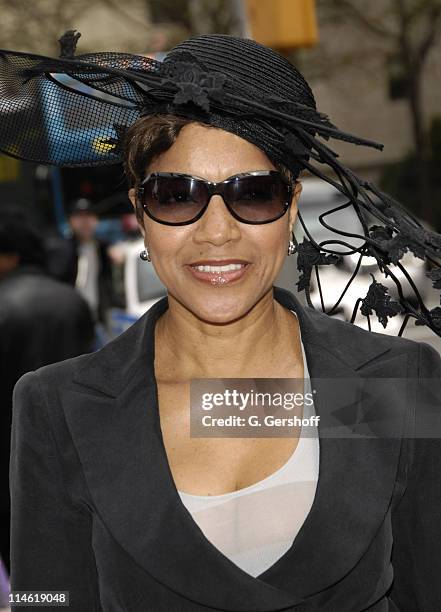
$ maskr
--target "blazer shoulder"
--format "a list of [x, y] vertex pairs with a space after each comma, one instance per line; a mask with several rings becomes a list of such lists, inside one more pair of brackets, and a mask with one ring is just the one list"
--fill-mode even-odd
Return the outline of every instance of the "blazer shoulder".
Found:
[[62, 360], [54, 363], [45, 365], [23, 374], [16, 384], [16, 387], [22, 380], [33, 379], [38, 379], [40, 383], [46, 384], [49, 388], [57, 387], [68, 384], [83, 367], [87, 366], [94, 353], [85, 353], [80, 355]]
[[418, 375], [422, 378], [436, 378], [441, 379], [441, 357], [438, 351], [431, 345], [425, 342], [418, 342], [419, 348], [419, 370]]
[[315, 328], [319, 333], [322, 342], [331, 346], [341, 347], [342, 351], [361, 354], [372, 352], [383, 352], [387, 351], [389, 356], [405, 353], [416, 362], [422, 361], [424, 366], [427, 360], [436, 361], [440, 359], [439, 353], [430, 345], [426, 342], [420, 341], [405, 337], [374, 331], [370, 331], [359, 326], [326, 314], [310, 307], [306, 307], [308, 314], [313, 322]]
[[339, 336], [343, 339], [347, 337], [352, 338], [364, 343], [365, 342], [380, 343], [386, 346], [408, 348], [411, 350], [418, 350], [418, 345], [423, 343], [403, 336], [392, 335], [385, 332], [371, 331], [353, 323], [339, 319], [309, 306], [304, 306], [313, 321], [315, 326], [325, 333], [330, 333]]
[[12, 403], [13, 421], [23, 427], [30, 423], [35, 430], [49, 427], [54, 431], [64, 431], [62, 403], [59, 391], [70, 387], [73, 379], [79, 368], [84, 366], [90, 358], [91, 354], [83, 354], [62, 361], [40, 367], [25, 373], [18, 379], [13, 388]]

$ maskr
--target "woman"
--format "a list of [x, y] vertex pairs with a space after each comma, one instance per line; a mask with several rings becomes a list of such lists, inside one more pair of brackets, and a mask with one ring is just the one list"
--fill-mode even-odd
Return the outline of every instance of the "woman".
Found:
[[[438, 432], [440, 357], [429, 345], [367, 331], [304, 306], [292, 293], [273, 285], [286, 255], [297, 251], [304, 278], [314, 263], [290, 240], [301, 194], [300, 172], [314, 153], [316, 131], [348, 138], [317, 114], [311, 91], [301, 75], [274, 51], [248, 40], [219, 35], [190, 38], [171, 51], [159, 87], [146, 88], [140, 58], [92, 56], [54, 60], [33, 57], [20, 76], [46, 80], [62, 70], [91, 87], [128, 100], [142, 94], [143, 106], [123, 130], [112, 121], [119, 138], [107, 139], [105, 153], [114, 146], [123, 151], [129, 191], [146, 247], [140, 257], [151, 263], [169, 292], [130, 328], [99, 351], [27, 373], [15, 386], [11, 462], [11, 584], [13, 591], [68, 591], [72, 610], [188, 611], [211, 610], [266, 612], [280, 610], [379, 611], [435, 611], [441, 604], [439, 581], [441, 531], [439, 517], [441, 494], [438, 466], [441, 454]], [[212, 391], [226, 379], [310, 379], [317, 392], [307, 414], [306, 402], [299, 414], [320, 416], [319, 428], [292, 428], [290, 435], [240, 435], [191, 435], [190, 418], [196, 415], [191, 384], [204, 379], [203, 391]], [[266, 95], [273, 95], [273, 105], [284, 92], [300, 123], [284, 132], [292, 155], [281, 145], [276, 121], [257, 115]], [[395, 234], [404, 239], [406, 215], [386, 200], [376, 208], [386, 224], [382, 242], [388, 237], [387, 213], [394, 213]], [[256, 115], [244, 107], [246, 85], [234, 107], [229, 81], [239, 90], [247, 75], [253, 78], [248, 100], [256, 102]], [[366, 299], [362, 305], [387, 319], [395, 309], [382, 292], [383, 302]], [[423, 437], [415, 423], [425, 407], [433, 416], [431, 437]], [[412, 235], [416, 243], [437, 249], [436, 234], [419, 234], [416, 226]], [[133, 112], [127, 105], [100, 102], [103, 114]], [[98, 102], [87, 97], [77, 122], [83, 123]], [[15, 150], [30, 159], [37, 154], [23, 139]], [[46, 153], [46, 161], [62, 165], [65, 151]], [[325, 145], [318, 156], [343, 172]], [[347, 170], [340, 176], [351, 183], [353, 201], [358, 202], [354, 175]], [[393, 428], [381, 435], [384, 414], [394, 414]], [[433, 328], [435, 313], [413, 311]], [[380, 259], [379, 230], [369, 244]], [[179, 84], [173, 99], [166, 83]], [[383, 250], [383, 265], [392, 251]], [[204, 61], [210, 73], [199, 73]]]

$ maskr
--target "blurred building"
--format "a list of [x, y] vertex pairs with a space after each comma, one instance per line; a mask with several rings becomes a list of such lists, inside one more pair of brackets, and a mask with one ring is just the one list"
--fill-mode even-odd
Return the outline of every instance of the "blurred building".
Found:
[[[317, 9], [319, 32], [319, 42], [315, 48], [300, 51], [299, 66], [312, 85], [319, 109], [330, 116], [331, 120], [341, 129], [383, 143], [384, 152], [364, 147], [357, 147], [350, 144], [333, 142], [333, 148], [339, 152], [343, 163], [348, 164], [368, 179], [376, 180], [379, 171], [383, 165], [400, 160], [414, 148], [411, 116], [408, 102], [405, 96], [405, 81], [400, 63], [393, 51], [394, 46], [391, 41], [357, 27], [343, 10], [338, 18], [329, 19], [325, 6], [327, 2], [318, 2]], [[433, 116], [441, 116], [441, 42], [437, 42], [429, 52], [423, 74], [421, 108], [426, 130]], [[383, 0], [375, 4], [376, 8], [383, 6], [386, 22], [386, 10], [390, 0]]]

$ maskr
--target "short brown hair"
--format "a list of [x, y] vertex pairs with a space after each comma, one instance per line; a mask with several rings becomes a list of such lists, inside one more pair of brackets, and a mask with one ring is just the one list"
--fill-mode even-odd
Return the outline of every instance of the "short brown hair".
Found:
[[[124, 153], [123, 158], [124, 168], [130, 188], [137, 187], [144, 177], [147, 169], [153, 159], [167, 150], [172, 146], [183, 127], [188, 124], [195, 123], [208, 127], [215, 127], [210, 124], [171, 114], [157, 114], [140, 118], [127, 130], [124, 141]], [[274, 166], [291, 182], [295, 182], [293, 172], [283, 165], [273, 162]]]

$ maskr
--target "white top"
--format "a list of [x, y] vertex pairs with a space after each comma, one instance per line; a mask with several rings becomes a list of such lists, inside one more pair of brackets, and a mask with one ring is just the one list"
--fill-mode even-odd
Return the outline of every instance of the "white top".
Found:
[[[309, 425], [307, 435], [303, 426], [301, 430], [297, 447], [287, 462], [273, 474], [254, 484], [236, 491], [220, 495], [193, 495], [178, 491], [182, 501], [208, 540], [224, 555], [246, 572], [255, 577], [261, 574], [275, 563], [291, 546], [310, 510], [315, 496], [319, 470], [319, 441], [317, 427]], [[309, 374], [303, 343], [301, 339], [305, 382], [304, 393], [311, 390]], [[307, 406], [305, 401], [303, 417], [315, 415], [314, 406]]]
[[75, 285], [76, 289], [81, 293], [88, 303], [93, 314], [97, 318], [99, 295], [98, 289], [99, 265], [98, 246], [94, 239], [83, 243], [78, 243], [78, 260], [77, 275]]

